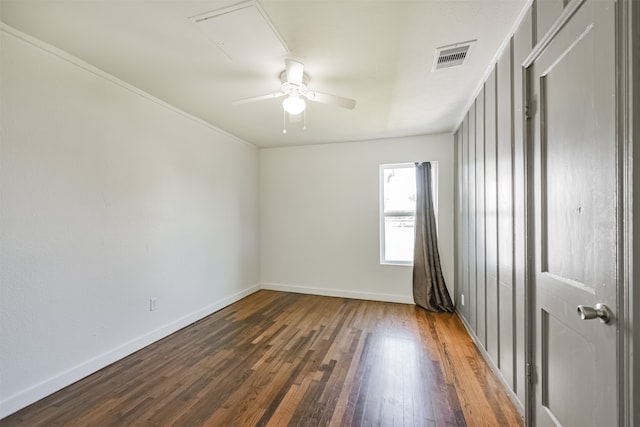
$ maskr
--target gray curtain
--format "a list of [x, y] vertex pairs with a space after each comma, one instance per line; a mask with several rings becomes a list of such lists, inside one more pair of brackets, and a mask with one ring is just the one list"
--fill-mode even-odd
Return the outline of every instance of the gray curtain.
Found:
[[431, 165], [428, 161], [420, 164], [416, 163], [416, 184], [417, 188], [415, 230], [415, 242], [413, 272], [413, 295], [415, 304], [430, 311], [439, 312], [452, 312], [454, 308], [442, 274], [437, 241], [436, 223], [433, 206], [433, 200], [431, 180]]

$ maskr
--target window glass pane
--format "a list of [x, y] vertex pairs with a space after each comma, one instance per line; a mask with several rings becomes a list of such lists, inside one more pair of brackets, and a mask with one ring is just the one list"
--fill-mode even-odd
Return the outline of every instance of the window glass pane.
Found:
[[412, 216], [385, 216], [384, 220], [385, 230], [385, 252], [384, 257], [386, 261], [391, 261], [412, 262], [414, 249], [414, 224], [415, 218]]
[[384, 199], [383, 208], [385, 213], [402, 211], [415, 212], [416, 195], [415, 172], [415, 167], [407, 167], [403, 168], [389, 168], [383, 170], [383, 189]]

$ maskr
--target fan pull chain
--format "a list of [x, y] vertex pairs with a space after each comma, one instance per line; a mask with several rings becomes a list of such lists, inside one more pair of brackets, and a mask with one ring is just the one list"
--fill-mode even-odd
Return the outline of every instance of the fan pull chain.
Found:
[[304, 110], [303, 113], [303, 131], [306, 131], [307, 130], [306, 121], [306, 110]]
[[283, 129], [282, 133], [285, 134], [287, 133], [286, 128], [286, 112], [283, 108]]

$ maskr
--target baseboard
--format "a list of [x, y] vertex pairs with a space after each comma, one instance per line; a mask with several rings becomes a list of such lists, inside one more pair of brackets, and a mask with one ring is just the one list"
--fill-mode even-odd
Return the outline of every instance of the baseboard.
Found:
[[465, 318], [456, 309], [456, 313], [462, 322], [465, 328], [469, 334], [478, 350], [491, 369], [497, 377], [503, 386], [509, 397], [516, 407], [524, 421], [524, 406], [508, 383], [499, 369], [481, 343], [479, 339], [475, 334]]
[[259, 285], [255, 285], [231, 295], [175, 320], [142, 336], [136, 338], [66, 371], [60, 373], [38, 384], [17, 393], [0, 402], [0, 419], [5, 417], [107, 366], [207, 316], [261, 289]]
[[409, 295], [363, 292], [329, 288], [308, 287], [296, 285], [275, 283], [260, 283], [260, 289], [288, 292], [326, 296], [377, 301], [410, 304], [414, 304], [413, 297]]

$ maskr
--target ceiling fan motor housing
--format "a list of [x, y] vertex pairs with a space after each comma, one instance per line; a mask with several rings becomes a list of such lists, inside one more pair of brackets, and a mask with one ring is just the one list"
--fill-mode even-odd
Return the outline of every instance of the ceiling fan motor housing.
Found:
[[284, 94], [289, 95], [303, 95], [307, 94], [308, 90], [307, 86], [310, 80], [307, 73], [303, 73], [302, 80], [300, 84], [293, 82], [287, 81], [287, 73], [285, 69], [280, 75], [280, 79], [282, 83], [281, 89]]

